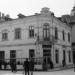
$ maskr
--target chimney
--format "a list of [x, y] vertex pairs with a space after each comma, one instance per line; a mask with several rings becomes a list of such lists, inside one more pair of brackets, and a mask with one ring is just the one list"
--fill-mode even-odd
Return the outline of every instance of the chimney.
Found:
[[2, 14], [1, 19], [2, 22], [5, 21], [5, 17], [3, 12]]
[[10, 15], [8, 14], [5, 16], [8, 18], [10, 18]]
[[4, 20], [5, 15], [4, 17], [4, 13], [2, 13], [2, 17]]
[[16, 16], [18, 16], [18, 18], [25, 18], [26, 16], [20, 13]]
[[0, 21], [1, 19], [1, 11], [0, 13]]

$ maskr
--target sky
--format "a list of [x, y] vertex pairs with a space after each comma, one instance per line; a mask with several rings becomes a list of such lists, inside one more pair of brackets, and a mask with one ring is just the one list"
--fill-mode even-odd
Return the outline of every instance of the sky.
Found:
[[50, 8], [50, 11], [54, 12], [55, 16], [59, 17], [60, 16], [66, 14], [70, 14], [71, 11], [75, 3], [75, 0], [0, 0], [0, 12], [5, 14], [5, 15], [9, 14], [11, 16], [9, 17], [16, 18], [19, 13], [21, 13], [27, 16], [29, 15], [33, 15], [35, 13], [40, 13], [41, 9], [41, 8], [46, 7]]

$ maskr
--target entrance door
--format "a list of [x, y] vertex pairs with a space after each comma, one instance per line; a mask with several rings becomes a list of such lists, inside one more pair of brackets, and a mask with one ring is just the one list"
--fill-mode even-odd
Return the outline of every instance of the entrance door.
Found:
[[10, 53], [10, 62], [16, 62], [16, 50], [11, 50]]
[[51, 58], [51, 50], [49, 49], [44, 49], [43, 52], [44, 63], [49, 64], [49, 62]]
[[49, 49], [44, 49], [43, 52], [43, 70], [48, 70], [46, 69], [50, 68], [50, 64], [51, 56], [51, 50]]

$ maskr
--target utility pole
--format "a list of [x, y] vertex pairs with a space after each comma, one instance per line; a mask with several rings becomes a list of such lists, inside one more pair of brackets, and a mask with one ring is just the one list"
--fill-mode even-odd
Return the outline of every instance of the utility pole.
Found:
[[53, 48], [52, 46], [53, 50], [53, 63], [54, 61], [54, 44], [55, 38], [53, 36], [53, 18], [54, 16], [52, 14], [52, 42]]

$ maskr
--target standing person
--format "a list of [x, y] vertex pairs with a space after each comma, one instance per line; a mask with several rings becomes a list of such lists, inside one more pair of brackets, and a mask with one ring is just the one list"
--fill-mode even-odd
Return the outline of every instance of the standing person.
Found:
[[44, 57], [43, 62], [43, 70], [46, 71], [47, 71], [47, 62], [46, 57]]
[[23, 68], [24, 66], [25, 75], [27, 75], [28, 74], [29, 75], [29, 62], [27, 57], [26, 61], [24, 61]]
[[7, 63], [8, 62], [4, 61], [4, 68], [6, 71], [7, 67]]
[[11, 61], [10, 64], [12, 72], [16, 72], [17, 71], [16, 68], [16, 62], [15, 61]]
[[75, 60], [73, 59], [74, 71], [75, 73]]
[[2, 68], [2, 61], [0, 59], [0, 71]]
[[34, 59], [32, 57], [30, 60], [30, 67], [31, 75], [33, 75], [34, 67]]
[[64, 59], [63, 58], [62, 63], [62, 64], [64, 68], [66, 64]]
[[14, 71], [13, 64], [13, 60], [12, 62], [11, 60], [10, 65], [12, 72]]
[[16, 62], [14, 60], [13, 64], [13, 68], [14, 72], [18, 71], [16, 69]]
[[53, 69], [54, 68], [52, 60], [50, 60], [50, 68]]

